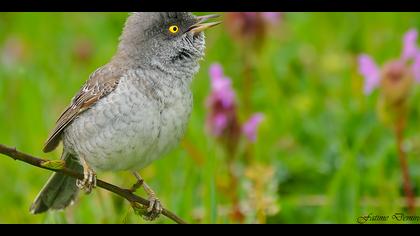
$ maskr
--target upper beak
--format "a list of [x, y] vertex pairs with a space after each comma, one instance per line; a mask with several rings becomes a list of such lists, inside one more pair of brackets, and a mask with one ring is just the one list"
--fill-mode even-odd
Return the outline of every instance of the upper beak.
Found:
[[220, 24], [221, 22], [222, 21], [208, 23], [204, 23], [209, 19], [211, 19], [219, 17], [221, 15], [214, 14], [209, 15], [201, 16], [197, 17], [197, 22], [188, 29], [187, 32], [193, 32], [194, 36], [195, 35], [207, 29]]

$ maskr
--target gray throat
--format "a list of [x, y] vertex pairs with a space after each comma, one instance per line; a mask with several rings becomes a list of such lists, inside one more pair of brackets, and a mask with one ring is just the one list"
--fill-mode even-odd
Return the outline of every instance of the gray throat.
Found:
[[120, 50], [114, 57], [111, 62], [111, 64], [128, 72], [136, 73], [136, 78], [148, 80], [156, 86], [173, 88], [180, 87], [189, 87], [195, 74], [199, 71], [199, 61], [202, 57], [190, 58], [182, 60], [169, 61], [165, 63], [155, 59], [146, 60], [144, 55], [140, 55], [132, 53], [128, 53], [124, 50]]

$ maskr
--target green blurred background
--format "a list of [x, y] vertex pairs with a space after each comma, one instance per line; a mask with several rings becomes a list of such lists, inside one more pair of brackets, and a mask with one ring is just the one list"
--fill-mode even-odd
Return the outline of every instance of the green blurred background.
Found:
[[[231, 200], [226, 184], [229, 177], [222, 146], [204, 130], [206, 113], [205, 100], [210, 91], [209, 66], [215, 62], [220, 63], [231, 80], [239, 98], [243, 89], [243, 50], [228, 33], [224, 25], [208, 30], [206, 56], [192, 87], [195, 103], [188, 130], [180, 147], [142, 171], [143, 177], [156, 192], [163, 205], [190, 223], [230, 223], [234, 222], [255, 223], [356, 223], [356, 217], [369, 214], [388, 215], [404, 211], [404, 196], [398, 159], [392, 130], [380, 122], [376, 113], [377, 93], [367, 97], [363, 93], [363, 79], [357, 72], [357, 54], [364, 52], [369, 53], [380, 63], [400, 55], [403, 34], [411, 28], [420, 29], [420, 13], [284, 13], [279, 24], [271, 28], [257, 58], [255, 67], [252, 71], [253, 84], [250, 99], [250, 111], [264, 113], [265, 119], [259, 130], [256, 144], [248, 145], [248, 162], [238, 161], [235, 170], [239, 180], [237, 194], [245, 219], [239, 220], [230, 214]], [[96, 68], [106, 63], [114, 53], [127, 13], [0, 13], [0, 143], [11, 146], [40, 157], [55, 159], [60, 157], [61, 147], [51, 153], [45, 154], [41, 151], [43, 144], [59, 115], [88, 77]], [[49, 172], [0, 156], [0, 223], [145, 223], [142, 219], [134, 214], [127, 202], [100, 188], [89, 195], [81, 194], [75, 205], [65, 211], [33, 216], [28, 212], [29, 206], [49, 176]], [[407, 151], [412, 183], [417, 197], [420, 193], [420, 144], [419, 107], [420, 91], [416, 86], [410, 99], [410, 112], [404, 145]], [[99, 177], [120, 186], [130, 187], [135, 181], [129, 173], [99, 173]], [[238, 111], [241, 122], [249, 116], [238, 98]], [[167, 218], [161, 217], [157, 223], [172, 223]]]

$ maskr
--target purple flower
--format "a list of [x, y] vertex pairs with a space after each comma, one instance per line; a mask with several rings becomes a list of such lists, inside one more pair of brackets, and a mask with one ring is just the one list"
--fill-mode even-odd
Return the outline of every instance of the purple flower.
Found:
[[[378, 68], [373, 59], [369, 55], [363, 54], [359, 56], [358, 60], [359, 68], [359, 72], [365, 79], [364, 90], [365, 94], [369, 94], [377, 87], [378, 87], [383, 79], [385, 79], [381, 77], [392, 78], [394, 82], [403, 79], [398, 77], [406, 74], [406, 67], [409, 72], [413, 74], [416, 81], [420, 83], [420, 51], [416, 44], [418, 34], [416, 29], [411, 29], [404, 35], [403, 40], [403, 47], [402, 54], [400, 59], [396, 60], [392, 63], [387, 63], [388, 67], [391, 65], [399, 65], [398, 70], [394, 68], [391, 70], [387, 68]], [[412, 68], [410, 64], [412, 60], [413, 61]]]
[[417, 43], [417, 39], [418, 33], [416, 29], [411, 29], [411, 30], [407, 32], [404, 36], [403, 41], [403, 45], [402, 60], [406, 61], [415, 58], [417, 53], [419, 50], [416, 44]]
[[359, 73], [365, 77], [365, 79], [364, 90], [365, 94], [370, 94], [375, 88], [379, 86], [380, 82], [380, 71], [374, 61], [369, 55], [363, 54], [361, 55], [360, 55], [358, 59], [359, 69]]
[[228, 123], [228, 117], [226, 114], [222, 113], [216, 113], [212, 118], [212, 133], [216, 136], [220, 136], [223, 132], [226, 127], [227, 127]]
[[206, 124], [208, 131], [215, 136], [219, 136], [236, 120], [235, 93], [232, 88], [230, 79], [223, 75], [223, 70], [220, 64], [213, 64], [210, 68], [209, 72], [211, 79], [211, 84], [212, 90], [206, 102], [207, 108], [209, 109], [209, 113], [207, 117]]
[[216, 63], [210, 66], [210, 70], [209, 71], [211, 79], [213, 80], [213, 78], [218, 78], [223, 77], [223, 70], [220, 64]]
[[242, 126], [242, 131], [243, 133], [251, 143], [256, 141], [256, 137], [257, 129], [260, 123], [263, 121], [264, 117], [262, 113], [257, 113], [253, 115], [252, 115], [250, 119]]
[[231, 87], [231, 80], [223, 75], [223, 70], [220, 64], [213, 64], [210, 68], [210, 73], [212, 90], [212, 94], [210, 98], [211, 102], [219, 101], [223, 104], [221, 105], [225, 108], [228, 108], [234, 104], [235, 97], [235, 93]]

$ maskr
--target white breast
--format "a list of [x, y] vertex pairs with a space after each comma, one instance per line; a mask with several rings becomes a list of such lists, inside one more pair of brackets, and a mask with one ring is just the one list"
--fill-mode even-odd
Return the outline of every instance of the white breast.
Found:
[[165, 99], [158, 100], [154, 99], [145, 93], [126, 78], [122, 78], [117, 88], [110, 94], [99, 101], [90, 109], [81, 114], [64, 132], [64, 147], [78, 156], [83, 156], [94, 170], [137, 170], [146, 166], [169, 151], [178, 144], [181, 137], [185, 130], [192, 107], [192, 97], [188, 88], [164, 90], [160, 90], [158, 95]]
[[159, 136], [157, 140], [157, 155], [161, 156], [165, 154], [177, 146], [185, 131], [188, 123], [192, 108], [192, 95], [189, 89], [187, 87], [177, 90], [172, 90], [171, 97], [171, 101], [167, 101], [166, 105], [161, 113], [160, 119], [160, 123], [161, 123]]

